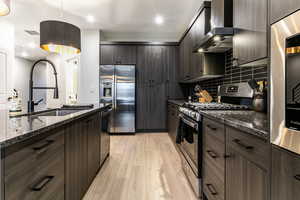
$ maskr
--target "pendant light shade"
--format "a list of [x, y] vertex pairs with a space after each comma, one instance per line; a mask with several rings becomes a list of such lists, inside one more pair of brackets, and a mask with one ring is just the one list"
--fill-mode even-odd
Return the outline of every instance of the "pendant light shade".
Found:
[[54, 21], [50, 20], [52, 21], [44, 21], [40, 23], [40, 47], [45, 50], [49, 52], [57, 53], [62, 54], [79, 54], [81, 51], [81, 33], [79, 28], [78, 27], [68, 23], [59, 21]]
[[0, 16], [4, 16], [9, 14], [10, 10], [10, 0], [0, 0]]

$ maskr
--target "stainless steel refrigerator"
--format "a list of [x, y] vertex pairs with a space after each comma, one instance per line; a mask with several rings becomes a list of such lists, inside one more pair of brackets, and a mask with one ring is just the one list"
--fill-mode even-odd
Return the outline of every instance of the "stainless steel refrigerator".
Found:
[[111, 120], [110, 125], [109, 132], [113, 134], [128, 134], [135, 133], [135, 118], [136, 100], [135, 95], [136, 77], [135, 79], [136, 71], [134, 65], [101, 65], [100, 68], [100, 103], [112, 103], [113, 111], [111, 115]]

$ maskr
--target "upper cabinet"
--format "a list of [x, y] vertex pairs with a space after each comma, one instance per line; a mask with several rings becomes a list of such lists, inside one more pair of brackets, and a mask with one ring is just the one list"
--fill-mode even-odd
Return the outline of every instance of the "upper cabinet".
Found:
[[181, 72], [180, 81], [184, 81], [192, 79], [201, 76], [203, 69], [203, 54], [198, 53], [194, 53], [194, 49], [201, 39], [203, 39], [206, 34], [210, 31], [210, 2], [205, 2], [201, 8], [198, 16], [195, 20], [187, 33], [180, 43], [179, 49], [180, 69], [179, 71]]
[[233, 55], [238, 64], [241, 65], [247, 64], [267, 57], [267, 4], [268, 4], [267, 0], [233, 0], [233, 24], [235, 29], [235, 33], [233, 39]]
[[233, 5], [232, 7], [233, 1], [234, 0], [212, 0], [211, 3], [211, 27], [212, 29], [218, 27], [232, 27], [233, 23], [232, 25], [233, 18], [232, 20], [232, 15], [233, 9], [232, 11]]
[[271, 24], [272, 24], [286, 16], [290, 14], [299, 9], [300, 9], [300, 1], [298, 0], [270, 0], [270, 18]]
[[137, 50], [135, 45], [101, 45], [100, 48], [100, 62], [102, 65], [119, 64], [136, 64], [136, 52]]

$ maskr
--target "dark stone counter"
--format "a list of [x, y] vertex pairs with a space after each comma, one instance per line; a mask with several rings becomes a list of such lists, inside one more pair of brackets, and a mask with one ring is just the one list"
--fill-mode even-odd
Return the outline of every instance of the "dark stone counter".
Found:
[[260, 137], [264, 139], [269, 139], [269, 124], [267, 114], [253, 111], [201, 111], [201, 113], [205, 117], [209, 118], [213, 120], [217, 120], [222, 123], [229, 126], [236, 128], [240, 130]]
[[0, 144], [1, 148], [6, 147], [11, 145], [25, 140], [37, 135], [43, 134], [47, 131], [54, 129], [60, 126], [64, 125], [73, 121], [100, 111], [110, 105], [110, 104], [107, 105], [101, 104], [99, 105], [95, 105], [94, 108], [87, 110], [82, 110], [75, 113], [62, 116], [33, 116], [35, 115], [30, 116], [14, 117], [9, 117], [9, 111], [5, 110], [0, 111]]
[[176, 105], [181, 106], [186, 102], [188, 101], [185, 100], [168, 100], [168, 102]]

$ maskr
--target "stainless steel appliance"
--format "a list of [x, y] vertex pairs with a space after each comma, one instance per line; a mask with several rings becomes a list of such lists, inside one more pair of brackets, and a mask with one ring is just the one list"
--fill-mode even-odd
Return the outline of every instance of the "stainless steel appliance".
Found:
[[298, 41], [300, 32], [300, 11], [298, 11], [271, 25], [271, 65], [270, 69], [271, 73], [271, 85], [270, 98], [271, 106], [270, 110], [271, 136], [271, 142], [274, 144], [293, 152], [300, 154], [300, 140], [299, 121], [299, 117], [295, 117], [298, 113], [299, 106], [298, 101], [298, 84], [300, 79], [299, 70], [299, 65], [300, 61], [299, 56], [299, 47], [300, 45]]
[[[202, 185], [201, 187], [202, 178], [202, 117], [200, 113], [201, 110], [249, 110], [252, 103], [253, 94], [253, 90], [248, 83], [239, 83], [237, 84], [233, 84], [220, 86], [218, 90], [218, 94], [221, 101], [220, 103], [186, 103], [181, 107], [179, 108], [180, 116], [180, 126], [178, 130], [179, 131], [177, 138], [178, 147], [181, 151], [182, 165], [185, 173], [193, 189], [199, 198], [202, 193]], [[187, 134], [190, 137], [186, 138]], [[181, 138], [181, 136], [185, 136]]]
[[112, 110], [112, 107], [107, 107], [106, 109], [101, 112], [101, 128], [100, 147], [100, 165], [102, 165], [110, 153], [110, 137], [109, 133], [110, 123], [110, 118]]
[[128, 134], [135, 133], [135, 81], [136, 83], [135, 76], [136, 72], [135, 70], [135, 66], [131, 65], [101, 65], [100, 68], [100, 103], [111, 103], [112, 105], [113, 111], [111, 115], [111, 126], [109, 130], [110, 133], [121, 134]]

